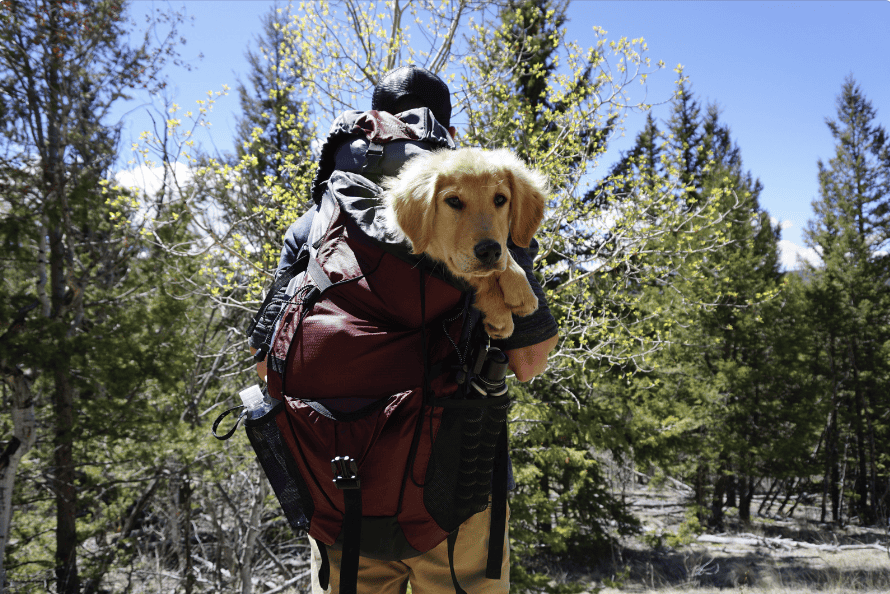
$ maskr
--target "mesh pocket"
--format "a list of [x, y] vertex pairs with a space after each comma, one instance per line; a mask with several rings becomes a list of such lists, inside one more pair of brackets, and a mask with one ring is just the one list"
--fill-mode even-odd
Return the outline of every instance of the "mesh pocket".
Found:
[[510, 400], [508, 396], [490, 399], [454, 401], [455, 406], [443, 406], [442, 421], [433, 446], [424, 487], [424, 502], [428, 512], [443, 530], [450, 533], [471, 516], [484, 510], [488, 505], [490, 495], [498, 441], [502, 431], [506, 431], [506, 421]]
[[278, 404], [273, 410], [258, 419], [245, 421], [245, 428], [248, 438], [275, 493], [291, 528], [298, 534], [308, 530], [314, 511], [314, 505], [308, 489], [282, 437], [276, 422], [277, 417], [282, 414], [287, 414], [283, 404]]

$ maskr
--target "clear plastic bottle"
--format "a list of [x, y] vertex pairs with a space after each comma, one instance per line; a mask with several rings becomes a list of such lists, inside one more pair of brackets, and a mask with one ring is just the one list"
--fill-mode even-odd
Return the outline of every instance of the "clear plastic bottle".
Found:
[[248, 420], [254, 420], [259, 419], [273, 409], [275, 402], [270, 397], [262, 392], [258, 385], [255, 384], [239, 392], [242, 401], [248, 413]]

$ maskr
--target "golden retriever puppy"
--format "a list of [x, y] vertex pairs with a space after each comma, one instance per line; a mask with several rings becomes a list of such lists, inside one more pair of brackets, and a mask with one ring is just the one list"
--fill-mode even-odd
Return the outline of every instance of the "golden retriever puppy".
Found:
[[468, 282], [476, 291], [475, 307], [483, 313], [485, 329], [491, 338], [502, 339], [511, 335], [514, 327], [511, 313], [522, 317], [537, 310], [538, 302], [522, 268], [514, 261], [507, 248], [508, 235], [517, 246], [527, 247], [542, 221], [548, 185], [543, 175], [527, 167], [509, 150], [463, 149], [431, 152], [411, 159], [396, 176], [383, 181], [388, 228], [409, 240], [413, 254], [424, 254], [444, 264], [452, 274]]

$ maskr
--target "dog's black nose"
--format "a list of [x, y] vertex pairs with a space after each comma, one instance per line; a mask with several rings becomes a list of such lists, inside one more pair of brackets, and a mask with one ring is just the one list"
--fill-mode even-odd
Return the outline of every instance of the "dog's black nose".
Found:
[[476, 244], [474, 248], [475, 256], [485, 265], [492, 265], [500, 259], [502, 251], [501, 246], [497, 241], [491, 240], [483, 240]]

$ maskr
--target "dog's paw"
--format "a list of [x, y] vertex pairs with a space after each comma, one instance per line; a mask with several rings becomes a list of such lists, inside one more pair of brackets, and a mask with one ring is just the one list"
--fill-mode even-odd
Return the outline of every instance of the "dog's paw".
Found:
[[539, 305], [538, 300], [523, 270], [511, 257], [507, 270], [499, 276], [498, 281], [506, 308], [513, 314], [521, 317], [529, 315], [536, 311]]
[[486, 315], [483, 321], [486, 332], [492, 340], [505, 339], [512, 335], [514, 328], [512, 317], [508, 312], [506, 315]]
[[522, 317], [527, 316], [535, 312], [539, 306], [538, 299], [529, 286], [528, 291], [522, 291], [518, 296], [520, 299], [515, 303], [509, 302], [505, 304], [513, 314]]

